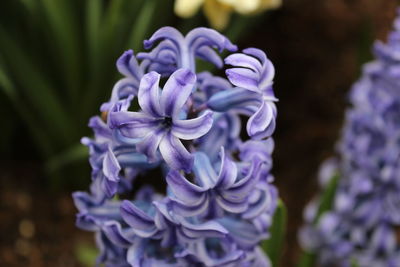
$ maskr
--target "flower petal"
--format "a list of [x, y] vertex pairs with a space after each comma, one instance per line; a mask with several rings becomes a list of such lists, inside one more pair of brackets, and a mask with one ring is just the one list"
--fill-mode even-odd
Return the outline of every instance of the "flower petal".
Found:
[[118, 161], [110, 147], [108, 147], [108, 150], [103, 160], [103, 172], [107, 179], [111, 181], [118, 182], [120, 178], [119, 177], [119, 173], [121, 169], [120, 165], [119, 165]]
[[249, 69], [241, 68], [232, 68], [226, 70], [226, 74], [230, 82], [234, 85], [251, 91], [258, 92], [259, 92], [258, 82], [259, 78], [259, 75], [253, 71]]
[[221, 160], [221, 165], [218, 177], [217, 178], [217, 184], [214, 186], [222, 189], [226, 189], [232, 186], [234, 183], [237, 177], [237, 167], [235, 163], [226, 156], [225, 155], [224, 149], [222, 146], [220, 154]]
[[161, 127], [160, 127], [153, 131], [149, 132], [136, 146], [137, 151], [142, 153], [146, 155], [151, 163], [157, 161], [157, 149], [162, 139], [166, 133], [165, 129]]
[[123, 53], [123, 54], [117, 61], [116, 65], [119, 72], [124, 75], [129, 77], [130, 76], [135, 78], [140, 81], [140, 79], [143, 74], [142, 70], [140, 68], [132, 50], [128, 50]]
[[169, 133], [165, 135], [161, 141], [159, 146], [160, 152], [162, 156], [168, 165], [173, 169], [179, 170], [183, 170], [186, 172], [190, 172], [192, 168], [193, 162], [193, 157], [186, 149], [178, 138]]
[[157, 231], [156, 227], [154, 223], [154, 219], [151, 217], [128, 200], [124, 200], [121, 205], [121, 215], [125, 222], [134, 229], [135, 233], [140, 236], [144, 238], [153, 236]]
[[199, 224], [192, 224], [184, 220], [180, 221], [183, 227], [182, 230], [188, 237], [193, 238], [197, 238], [214, 237], [218, 238], [219, 237], [224, 237], [228, 232], [222, 225], [215, 221], [206, 221], [205, 223]]
[[143, 76], [140, 83], [138, 94], [138, 101], [141, 108], [148, 114], [154, 117], [161, 117], [162, 115], [160, 103], [160, 92], [159, 85], [160, 75], [155, 72], [151, 72]]
[[183, 120], [177, 120], [173, 121], [172, 134], [178, 138], [185, 140], [191, 140], [196, 139], [206, 134], [211, 128], [213, 123], [213, 119], [212, 117], [213, 113], [210, 111], [206, 111], [199, 117], [193, 119]]
[[227, 200], [233, 202], [239, 202], [246, 198], [254, 187], [256, 182], [259, 180], [259, 173], [262, 165], [261, 161], [255, 160], [252, 163], [251, 168], [246, 176], [237, 182], [228, 189], [224, 191], [221, 192], [221, 196]]
[[169, 78], [164, 86], [161, 97], [161, 107], [165, 115], [173, 118], [178, 116], [183, 106], [187, 100], [191, 93], [194, 85], [196, 81], [196, 76], [190, 70], [184, 69], [179, 69], [172, 74]]
[[251, 105], [257, 105], [261, 100], [260, 94], [241, 88], [233, 88], [235, 89], [225, 90], [215, 94], [208, 100], [207, 105], [212, 110], [220, 112], [224, 112], [234, 108], [245, 107]]
[[235, 67], [247, 68], [259, 73], [262, 72], [262, 66], [260, 62], [256, 59], [255, 58], [242, 53], [235, 53], [225, 58], [225, 64], [231, 65]]
[[188, 205], [194, 205], [204, 201], [205, 197], [204, 193], [207, 189], [202, 188], [190, 182], [177, 171], [172, 169], [168, 174], [166, 178], [169, 188], [177, 198], [183, 202]]
[[194, 162], [193, 171], [195, 175], [196, 179], [196, 181], [204, 188], [208, 188], [206, 189], [212, 188], [214, 187], [217, 181], [217, 176], [211, 163], [208, 156], [205, 153], [201, 152], [196, 152], [194, 158]]
[[275, 116], [273, 107], [269, 104], [273, 104], [266, 101], [262, 101], [261, 105], [257, 111], [257, 112], [252, 115], [248, 121], [247, 126], [247, 131], [249, 135], [249, 136], [253, 137], [260, 133], [264, 132], [272, 122], [273, 121], [275, 120], [274, 116]]
[[126, 112], [123, 111], [119, 112], [113, 112], [109, 114], [110, 123], [110, 128], [119, 128], [121, 132], [125, 137], [134, 138], [141, 138], [145, 136], [156, 127], [158, 126], [159, 122], [152, 117], [144, 113], [140, 112]]
[[[102, 229], [104, 233], [110, 241], [119, 246], [124, 247], [128, 247], [132, 244], [131, 243], [128, 239], [124, 237], [123, 231], [119, 222], [115, 221], [109, 221], [105, 222], [102, 228]], [[131, 238], [132, 240], [134, 235], [132, 232], [131, 234]]]
[[193, 205], [187, 205], [187, 203], [184, 203], [178, 200], [174, 199], [171, 198], [172, 209], [178, 214], [181, 216], [186, 217], [190, 217], [199, 215], [204, 213], [209, 207], [209, 199], [207, 196], [203, 202], [202, 200], [199, 204]]

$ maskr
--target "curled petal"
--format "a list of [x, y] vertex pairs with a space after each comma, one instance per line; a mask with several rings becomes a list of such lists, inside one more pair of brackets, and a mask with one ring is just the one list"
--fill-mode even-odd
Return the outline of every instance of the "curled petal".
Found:
[[222, 68], [223, 66], [223, 62], [219, 55], [215, 51], [215, 50], [210, 47], [206, 46], [202, 46], [204, 47], [199, 48], [197, 52], [196, 51], [196, 56], [201, 59], [205, 61], [209, 62], [213, 64], [218, 68]]
[[138, 99], [140, 107], [148, 114], [154, 117], [161, 117], [162, 113], [160, 105], [160, 92], [159, 85], [160, 75], [155, 72], [151, 72], [143, 76], [141, 80], [138, 95]]
[[206, 45], [212, 47], [216, 47], [221, 53], [225, 49], [232, 52], [237, 50], [237, 46], [232, 44], [226, 37], [216, 31], [212, 29], [200, 27], [189, 32], [186, 36], [186, 41], [188, 45], [192, 50], [192, 51], [196, 51], [199, 47]]
[[166, 179], [170, 189], [177, 198], [183, 202], [188, 205], [194, 205], [204, 201], [205, 197], [204, 193], [206, 190], [190, 182], [177, 171], [172, 169], [168, 174]]
[[190, 70], [184, 69], [179, 69], [172, 74], [164, 86], [161, 97], [161, 107], [165, 115], [173, 118], [178, 116], [183, 106], [187, 100], [191, 93], [196, 80], [196, 76]]
[[[128, 247], [132, 244], [131, 243], [128, 239], [124, 237], [123, 231], [119, 222], [115, 221], [108, 221], [103, 225], [102, 229], [104, 233], [109, 239], [110, 241], [119, 246], [124, 247]], [[133, 232], [132, 234], [131, 232], [130, 239], [132, 240], [134, 236]], [[125, 235], [127, 234], [126, 232]]]
[[199, 215], [204, 213], [209, 207], [209, 198], [205, 196], [204, 201], [200, 201], [200, 203], [195, 205], [188, 205], [185, 201], [185, 203], [175, 199], [171, 199], [172, 207], [173, 210], [178, 214], [185, 217], [190, 217]]
[[215, 187], [221, 188], [222, 189], [226, 189], [232, 186], [234, 183], [236, 179], [237, 175], [237, 167], [235, 163], [226, 156], [225, 157], [225, 152], [223, 147], [222, 146], [220, 154], [222, 163], [220, 169], [219, 176], [218, 174], [217, 181], [218, 181]]
[[265, 132], [275, 119], [275, 113], [274, 108], [269, 104], [273, 104], [266, 101], [263, 101], [260, 106], [256, 113], [251, 116], [247, 124], [247, 131], [250, 137], [255, 137], [261, 133]]
[[261, 162], [257, 160], [254, 160], [251, 166], [251, 168], [246, 176], [237, 182], [233, 185], [227, 190], [221, 192], [221, 196], [227, 200], [233, 202], [239, 202], [248, 197], [250, 192], [254, 187], [255, 183], [259, 180], [259, 174], [261, 167]]
[[166, 26], [168, 27], [163, 27], [158, 30], [151, 36], [149, 40], [144, 40], [144, 45], [145, 49], [149, 49], [158, 41], [165, 39], [172, 41], [177, 47], [181, 47], [183, 40], [184, 42], [184, 38], [181, 33], [174, 28], [170, 27]]
[[169, 133], [164, 136], [161, 141], [159, 146], [160, 152], [163, 158], [169, 166], [173, 169], [179, 170], [183, 170], [186, 172], [190, 172], [192, 168], [193, 162], [193, 157], [186, 149], [178, 138]]
[[258, 84], [259, 76], [253, 71], [249, 69], [241, 68], [232, 68], [226, 70], [226, 74], [230, 82], [234, 85], [238, 87], [244, 88], [251, 91], [258, 92], [259, 90]]
[[134, 229], [135, 233], [140, 236], [144, 238], [153, 236], [157, 231], [156, 227], [154, 223], [154, 219], [147, 214], [145, 212], [138, 208], [132, 203], [130, 201], [124, 200], [121, 205], [121, 215], [125, 222]]
[[149, 159], [150, 163], [155, 163], [153, 162], [157, 161], [157, 156], [156, 152], [159, 145], [166, 132], [164, 128], [160, 127], [155, 130], [148, 133], [136, 146], [137, 151], [142, 153], [146, 155]]
[[207, 104], [210, 109], [220, 112], [224, 112], [234, 108], [245, 107], [251, 105], [257, 105], [260, 101], [260, 95], [245, 89], [239, 88], [235, 88], [230, 90], [225, 90], [215, 94], [208, 100]]
[[202, 152], [199, 152], [195, 153], [193, 171], [196, 177], [196, 181], [204, 188], [209, 189], [214, 187], [217, 182], [217, 176], [211, 163], [208, 156], [204, 153]]
[[181, 223], [183, 227], [182, 229], [185, 234], [189, 237], [194, 238], [214, 237], [218, 238], [219, 237], [224, 237], [228, 232], [222, 225], [217, 222], [213, 221], [208, 221], [204, 223], [200, 224], [191, 224], [184, 220], [183, 220], [179, 223]]
[[240, 213], [245, 212], [248, 207], [248, 205], [246, 201], [234, 202], [229, 201], [222, 197], [218, 196], [217, 195], [216, 200], [217, 202], [220, 207], [226, 211], [232, 213]]
[[172, 134], [177, 137], [184, 140], [191, 140], [196, 139], [206, 134], [211, 128], [213, 123], [213, 119], [212, 117], [213, 113], [210, 111], [205, 111], [201, 116], [194, 119], [182, 120], [175, 120], [173, 123]]
[[118, 161], [110, 147], [109, 147], [107, 152], [103, 160], [103, 171], [105, 176], [111, 181], [118, 182], [119, 180], [119, 173], [121, 169], [120, 165], [119, 165]]
[[146, 245], [146, 241], [147, 240], [138, 238], [139, 239], [135, 240], [129, 248], [126, 255], [127, 259], [127, 262], [133, 267], [142, 267], [143, 258]]
[[250, 69], [255, 72], [259, 72], [259, 74], [262, 70], [262, 66], [258, 60], [253, 57], [247, 55], [242, 53], [235, 53], [225, 58], [225, 64], [231, 65], [237, 67], [246, 68]]
[[135, 57], [133, 53], [133, 50], [129, 50], [124, 52], [122, 56], [118, 59], [116, 64], [117, 66], [118, 71], [122, 74], [129, 77], [130, 76], [135, 78], [140, 81], [140, 79], [143, 74], [142, 70], [141, 70]]

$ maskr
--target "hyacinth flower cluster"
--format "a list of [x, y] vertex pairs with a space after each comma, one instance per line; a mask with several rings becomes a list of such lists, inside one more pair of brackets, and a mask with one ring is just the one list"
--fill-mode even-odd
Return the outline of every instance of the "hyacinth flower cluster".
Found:
[[374, 47], [376, 60], [365, 65], [362, 76], [359, 81], [355, 83], [350, 95], [352, 106], [347, 112], [341, 140], [338, 145], [339, 158], [330, 160], [323, 166], [320, 178], [327, 183], [329, 178], [336, 175], [340, 178], [335, 193], [331, 209], [323, 214], [316, 220], [319, 203], [317, 199], [309, 205], [305, 212], [306, 224], [300, 234], [300, 239], [304, 248], [317, 254], [318, 261], [323, 266], [394, 266], [400, 266], [400, 242], [399, 238], [400, 216], [400, 17], [395, 20], [394, 31], [390, 33], [387, 43], [377, 42]]
[[[213, 30], [205, 28], [194, 29], [184, 36], [174, 28], [164, 26], [143, 43], [148, 52], [135, 54], [129, 49], [117, 61], [117, 69], [124, 77], [115, 84], [109, 101], [101, 105], [102, 116], [96, 116], [90, 119], [89, 125], [93, 130], [95, 138], [83, 138], [82, 143], [89, 147], [92, 172], [92, 181], [89, 192], [75, 192], [73, 196], [75, 204], [79, 211], [77, 215], [77, 227], [94, 232], [100, 252], [97, 262], [106, 266], [269, 266], [269, 260], [259, 247], [260, 242], [268, 237], [268, 232], [277, 201], [277, 190], [271, 183], [272, 154], [274, 143], [271, 137], [275, 129], [276, 109], [273, 89], [274, 67], [262, 50], [251, 48], [236, 53], [237, 48], [224, 36]], [[219, 68], [226, 67], [226, 77], [215, 76], [208, 72], [196, 72], [196, 60], [204, 60]], [[225, 50], [232, 53], [223, 60], [219, 54]], [[242, 130], [242, 124], [246, 124], [246, 130]], [[157, 181], [151, 185], [148, 180]]]

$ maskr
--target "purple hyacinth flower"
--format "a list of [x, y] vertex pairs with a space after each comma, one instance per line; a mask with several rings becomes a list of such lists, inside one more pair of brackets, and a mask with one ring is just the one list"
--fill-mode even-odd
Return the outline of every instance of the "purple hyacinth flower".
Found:
[[259, 177], [259, 171], [262, 163], [258, 161], [253, 162], [251, 167], [245, 177], [240, 178], [236, 164], [226, 156], [223, 149], [221, 149], [221, 164], [218, 176], [215, 172], [208, 158], [204, 153], [198, 152], [195, 156], [194, 171], [196, 179], [195, 184], [189, 181], [177, 171], [173, 170], [169, 172], [166, 179], [173, 196], [174, 209], [187, 216], [191, 216], [198, 215], [207, 211], [210, 216], [215, 213], [219, 215], [222, 210], [233, 213], [241, 213], [247, 210], [248, 204], [248, 197]]
[[113, 127], [118, 127], [124, 136], [131, 138], [142, 138], [142, 140], [136, 144], [137, 151], [144, 153], [152, 162], [157, 159], [157, 151], [158, 147], [163, 158], [172, 169], [182, 169], [186, 171], [190, 171], [193, 163], [193, 157], [186, 149], [180, 140], [191, 140], [201, 137], [209, 131], [212, 125], [212, 113], [207, 111], [199, 117], [192, 119], [182, 119], [181, 116], [183, 107], [189, 96], [195, 83], [196, 77], [192, 72], [184, 69], [180, 69], [173, 73], [166, 83], [161, 93], [159, 87], [160, 75], [154, 72], [150, 72], [143, 77], [140, 84], [138, 96], [139, 104], [142, 109], [140, 112], [114, 112], [110, 114], [110, 122]]
[[230, 51], [236, 51], [237, 47], [230, 42], [226, 37], [214, 30], [205, 28], [197, 28], [189, 32], [185, 37], [178, 31], [171, 27], [162, 27], [152, 35], [149, 40], [144, 41], [144, 45], [147, 50], [152, 47], [158, 42], [160, 43], [149, 53], [139, 53], [138, 58], [149, 60], [153, 64], [154, 71], [165, 65], [169, 66], [169, 70], [172, 71], [181, 68], [185, 68], [194, 72], [196, 70], [195, 65], [195, 59], [197, 57], [210, 62], [219, 67], [223, 67], [223, 62], [213, 48], [217, 49], [221, 52], [226, 49]]
[[346, 113], [346, 119], [338, 149], [339, 156], [333, 166], [321, 173], [322, 184], [326, 186], [334, 174], [340, 177], [334, 197], [332, 208], [317, 218], [318, 199], [314, 200], [306, 211], [305, 218], [307, 224], [301, 232], [300, 238], [304, 247], [317, 254], [319, 263], [324, 266], [336, 264], [340, 266], [350, 266], [354, 263], [358, 266], [397, 266], [399, 262], [400, 247], [396, 233], [400, 224], [400, 210], [399, 205], [400, 185], [399, 180], [400, 130], [400, 53], [400, 22], [398, 17], [394, 23], [395, 29], [390, 35], [387, 43], [377, 42], [374, 49], [376, 60], [364, 66], [362, 76], [354, 85], [350, 94], [352, 106]]
[[118, 70], [124, 77], [115, 84], [113, 88], [111, 97], [109, 101], [103, 104], [100, 109], [103, 112], [109, 111], [117, 101], [125, 99], [132, 95], [136, 96], [138, 91], [139, 85], [141, 79], [144, 74], [146, 64], [139, 64], [132, 50], [129, 50], [125, 52], [121, 56], [117, 61], [116, 65]]
[[[207, 61], [220, 68], [225, 64], [220, 55], [223, 50], [236, 51], [236, 47], [226, 37], [211, 29], [201, 28], [194, 29], [184, 36], [171, 27], [164, 27], [154, 33], [145, 43], [148, 52], [135, 56], [131, 50], [125, 52], [117, 61], [117, 69], [124, 77], [114, 86], [110, 100], [101, 106], [102, 116], [91, 119], [90, 125], [95, 135], [93, 139], [83, 138], [81, 142], [89, 147], [92, 172], [92, 181], [89, 193], [77, 192], [73, 197], [79, 212], [77, 216], [77, 227], [95, 232], [100, 253], [97, 264], [112, 267], [155, 267], [210, 266], [270, 267], [269, 258], [260, 251], [259, 243], [268, 237], [268, 232], [277, 203], [277, 189], [270, 183], [274, 180], [271, 174], [273, 142], [271, 138], [261, 140], [273, 133], [276, 113], [271, 85], [273, 73], [261, 74], [263, 81], [258, 84], [258, 89], [241, 87], [224, 77], [215, 76], [208, 72], [196, 73], [196, 63], [198, 59]], [[167, 181], [166, 195], [158, 194], [148, 187], [142, 187], [132, 198], [132, 190], [148, 178], [161, 180], [152, 183], [162, 184]], [[246, 60], [271, 71], [270, 63], [255, 50], [249, 49]], [[241, 138], [242, 114], [250, 118], [250, 140]], [[387, 206], [395, 204], [396, 198], [389, 197]], [[240, 58], [245, 54], [238, 54], [230, 59]], [[387, 177], [392, 176], [393, 171], [387, 171]]]
[[230, 82], [234, 85], [240, 88], [243, 88], [261, 95], [263, 100], [258, 106], [257, 110], [250, 118], [247, 125], [247, 131], [250, 136], [260, 139], [271, 135], [275, 127], [276, 109], [274, 102], [277, 101], [272, 87], [275, 70], [273, 65], [262, 50], [253, 48], [243, 49], [243, 53], [232, 54], [225, 59], [225, 63], [234, 66], [226, 71], [226, 73]]

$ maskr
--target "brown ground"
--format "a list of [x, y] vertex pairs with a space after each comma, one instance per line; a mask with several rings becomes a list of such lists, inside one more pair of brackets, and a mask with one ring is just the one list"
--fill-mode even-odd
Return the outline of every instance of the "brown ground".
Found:
[[[280, 100], [278, 126], [276, 136], [276, 147], [274, 172], [281, 196], [285, 201], [289, 210], [289, 225], [285, 252], [281, 266], [293, 266], [298, 250], [296, 231], [301, 222], [302, 210], [305, 204], [317, 190], [316, 177], [318, 166], [324, 159], [332, 154], [334, 143], [338, 136], [342, 121], [345, 104], [345, 96], [353, 82], [359, 74], [359, 66], [369, 55], [368, 41], [375, 38], [383, 39], [390, 27], [396, 4], [394, 0], [333, 0], [327, 1], [305, 0], [284, 0], [284, 7], [267, 18], [255, 28], [241, 46], [253, 46], [263, 48], [276, 65], [277, 73], [275, 91]], [[79, 246], [91, 244], [92, 236], [74, 227], [74, 211], [69, 192], [59, 193], [50, 192], [42, 187], [43, 181], [36, 164], [23, 162], [14, 163], [7, 162], [0, 169], [0, 266], [81, 266], [77, 261], [76, 251]]]

